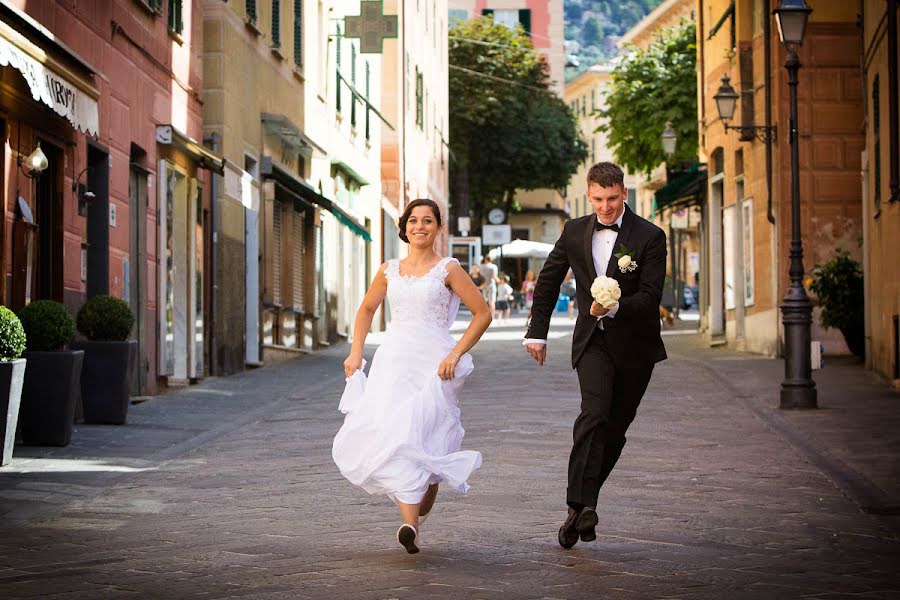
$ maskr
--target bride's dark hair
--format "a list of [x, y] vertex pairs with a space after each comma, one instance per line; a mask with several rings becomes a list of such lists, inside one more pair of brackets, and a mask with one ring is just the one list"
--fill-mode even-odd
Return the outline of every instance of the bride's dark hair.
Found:
[[399, 229], [399, 237], [404, 243], [409, 243], [406, 233], [407, 223], [413, 209], [419, 206], [426, 206], [430, 207], [434, 215], [439, 226], [443, 225], [440, 208], [436, 202], [430, 199], [415, 199], [408, 204], [400, 218], [398, 223]]

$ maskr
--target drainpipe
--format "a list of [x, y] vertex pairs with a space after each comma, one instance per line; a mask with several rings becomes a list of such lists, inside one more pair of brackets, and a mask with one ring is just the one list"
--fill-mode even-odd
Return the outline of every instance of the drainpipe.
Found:
[[[211, 232], [210, 257], [210, 272], [209, 276], [210, 288], [209, 332], [209, 375], [216, 375], [218, 371], [216, 356], [216, 325], [217, 303], [217, 214], [218, 188], [218, 175], [210, 170], [211, 175], [210, 190], [211, 195], [210, 210], [210, 228]], [[203, 137], [203, 142], [214, 152], [218, 152], [219, 138], [217, 132], [212, 132], [209, 136]]]
[[[765, 125], [768, 131], [772, 131], [772, 103], [771, 80], [772, 76], [771, 37], [771, 21], [770, 0], [763, 0], [764, 28], [764, 55]], [[768, 135], [765, 141], [766, 184], [767, 204], [767, 219], [771, 224], [775, 225], [775, 217], [773, 211], [772, 182], [773, 161], [772, 136]]]
[[890, 201], [892, 202], [900, 200], [900, 138], [898, 132], [900, 125], [900, 111], [898, 93], [898, 20], [897, 16], [898, 4], [897, 0], [888, 0], [887, 5], [888, 68], [889, 82], [889, 123], [890, 127], [889, 148], [890, 172]]

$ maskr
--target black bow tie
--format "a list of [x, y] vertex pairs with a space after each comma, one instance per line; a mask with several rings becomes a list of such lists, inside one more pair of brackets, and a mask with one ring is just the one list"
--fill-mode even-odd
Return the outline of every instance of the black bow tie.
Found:
[[603, 224], [598, 219], [595, 223], [595, 230], [600, 231], [608, 229], [618, 232], [620, 231], [620, 226], [614, 223], [609, 225]]

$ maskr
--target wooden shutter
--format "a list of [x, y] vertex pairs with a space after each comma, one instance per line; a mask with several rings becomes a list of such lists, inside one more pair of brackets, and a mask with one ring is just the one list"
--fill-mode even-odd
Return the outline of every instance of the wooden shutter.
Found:
[[295, 211], [293, 217], [293, 242], [292, 255], [293, 277], [293, 303], [295, 310], [304, 311], [304, 274], [305, 252], [305, 214], [301, 211]]
[[303, 8], [302, 0], [294, 0], [294, 13], [293, 50], [294, 62], [296, 66], [301, 67], [303, 63], [302, 44], [302, 16]]
[[519, 13], [519, 22], [522, 26], [526, 33], [530, 36], [531, 34], [531, 9], [522, 9], [518, 11]]
[[280, 4], [280, 0], [272, 0], [271, 37], [272, 35], [272, 47], [277, 49], [281, 47], [280, 26], [280, 16], [281, 9]]
[[272, 266], [273, 274], [273, 279], [272, 300], [274, 304], [281, 305], [282, 240], [282, 201], [276, 198], [273, 203], [273, 238], [272, 242], [273, 256], [273, 262]]

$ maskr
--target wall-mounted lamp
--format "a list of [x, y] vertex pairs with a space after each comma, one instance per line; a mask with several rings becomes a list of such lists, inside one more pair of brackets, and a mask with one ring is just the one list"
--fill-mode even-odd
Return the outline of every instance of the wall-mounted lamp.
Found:
[[740, 125], [733, 126], [728, 123], [734, 116], [739, 95], [730, 83], [729, 75], [723, 75], [720, 86], [714, 96], [719, 117], [723, 122], [726, 135], [729, 129], [741, 132], [742, 136], [751, 136], [764, 142], [774, 142], [776, 138], [776, 126]]
[[20, 169], [27, 178], [38, 178], [49, 165], [48, 159], [41, 149], [40, 142], [38, 141], [35, 149], [28, 157], [23, 159], [20, 153], [17, 157], [17, 163]]
[[677, 135], [674, 130], [671, 122], [667, 122], [665, 130], [661, 135], [661, 138], [664, 151], [667, 157], [669, 157], [674, 154], [677, 142]]
[[84, 217], [88, 216], [89, 203], [96, 197], [94, 193], [88, 190], [85, 184], [80, 183], [80, 180], [87, 170], [85, 167], [73, 181], [72, 186], [72, 191], [77, 192], [78, 206], [78, 215]]

